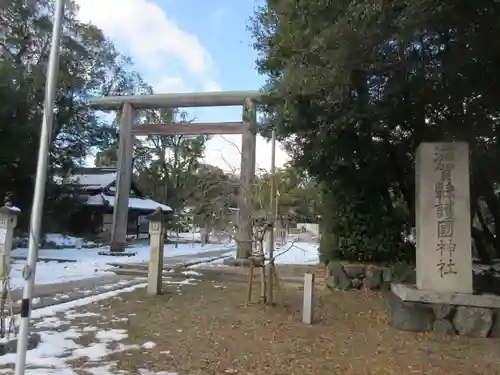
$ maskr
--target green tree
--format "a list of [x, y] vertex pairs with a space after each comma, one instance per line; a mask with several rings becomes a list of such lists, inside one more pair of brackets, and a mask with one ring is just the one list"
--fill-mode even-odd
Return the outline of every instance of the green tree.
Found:
[[[278, 213], [282, 215], [292, 214], [299, 216], [304, 220], [316, 221], [319, 214], [318, 208], [320, 203], [319, 198], [319, 187], [314, 178], [309, 177], [307, 171], [298, 169], [290, 163], [286, 163], [283, 167], [276, 170], [275, 176], [276, 186], [278, 194]], [[256, 209], [264, 209], [268, 210], [270, 198], [270, 191], [272, 175], [267, 173], [256, 180], [254, 191]]]
[[[31, 207], [31, 201], [38, 149], [40, 125], [42, 121], [45, 83], [51, 37], [54, 0], [14, 0], [0, 8], [0, 127], [0, 198], [9, 193], [14, 204], [18, 205], [27, 215]], [[133, 69], [131, 61], [117, 51], [112, 42], [107, 39], [98, 27], [78, 21], [76, 17], [77, 8], [73, 1], [67, 1], [61, 50], [50, 159], [50, 177], [55, 173], [64, 174], [68, 169], [82, 164], [87, 156], [95, 149], [106, 148], [116, 137], [116, 130], [100, 115], [86, 106], [86, 101], [89, 95], [123, 94], [143, 91], [147, 86]], [[61, 194], [59, 189], [49, 187], [47, 201], [45, 207], [48, 214], [54, 211]]]
[[[414, 225], [414, 155], [416, 147], [423, 141], [461, 140], [469, 143], [471, 159], [472, 216], [479, 215], [479, 225], [472, 229], [477, 252], [485, 262], [492, 256], [500, 256], [500, 236], [495, 235], [500, 219], [500, 207], [495, 191], [500, 175], [492, 166], [500, 162], [500, 134], [497, 67], [500, 60], [500, 26], [496, 20], [500, 10], [500, 4], [492, 0], [480, 2], [396, 1], [385, 3], [370, 1], [328, 1], [270, 0], [256, 12], [253, 28], [260, 72], [269, 76], [265, 89], [270, 93], [265, 108], [267, 121], [277, 126], [279, 134], [293, 154], [297, 164], [306, 169], [322, 184], [331, 204], [322, 206], [329, 211], [322, 214], [332, 218], [329, 228], [336, 242], [322, 245], [324, 252], [336, 248], [354, 258], [381, 260], [383, 252], [405, 258], [407, 244], [401, 234]], [[480, 202], [484, 202], [493, 224], [490, 229], [481, 218]]]
[[[200, 164], [208, 137], [203, 135], [195, 136], [176, 135], [168, 136], [156, 136], [148, 136], [145, 140], [136, 139], [134, 154], [135, 158], [134, 165], [141, 185], [155, 198], [161, 202], [169, 205], [175, 210], [181, 209], [196, 191], [194, 175]], [[181, 112], [177, 110], [160, 110], [145, 112], [143, 122], [151, 124], [190, 123], [185, 112]]]

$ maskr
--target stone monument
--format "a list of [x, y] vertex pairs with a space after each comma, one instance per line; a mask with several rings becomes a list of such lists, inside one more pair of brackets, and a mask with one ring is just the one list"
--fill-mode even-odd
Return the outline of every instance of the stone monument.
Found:
[[473, 292], [472, 281], [471, 229], [470, 214], [469, 168], [469, 158], [468, 145], [464, 143], [423, 143], [417, 148], [416, 161], [416, 245], [417, 289], [448, 292], [469, 293]]
[[150, 252], [148, 268], [148, 277], [147, 292], [148, 294], [157, 295], [161, 294], [162, 290], [163, 257], [164, 255], [164, 216], [160, 208], [157, 208], [156, 211], [148, 216], [150, 239]]
[[[389, 323], [397, 329], [413, 331], [432, 331], [449, 334], [457, 333], [468, 336], [483, 337], [500, 334], [500, 296], [488, 294], [473, 294], [469, 173], [469, 152], [467, 143], [458, 142], [454, 143], [423, 143], [418, 146], [416, 157], [416, 285], [392, 284], [389, 299]], [[494, 321], [499, 327], [494, 327]]]

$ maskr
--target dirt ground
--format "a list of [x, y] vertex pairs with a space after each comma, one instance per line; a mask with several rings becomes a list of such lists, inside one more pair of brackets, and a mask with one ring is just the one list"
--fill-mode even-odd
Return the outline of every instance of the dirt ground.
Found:
[[[109, 322], [106, 327], [127, 329], [128, 337], [124, 342], [130, 344], [153, 342], [157, 345], [147, 350], [126, 351], [113, 354], [103, 360], [117, 361], [117, 369], [138, 375], [143, 368], [155, 371], [168, 371], [182, 375], [202, 375], [237, 374], [245, 375], [356, 374], [427, 374], [480, 375], [497, 374], [500, 370], [500, 341], [491, 339], [470, 339], [459, 337], [440, 337], [429, 334], [419, 334], [396, 331], [387, 326], [383, 294], [361, 291], [343, 291], [318, 290], [316, 301], [316, 322], [312, 327], [301, 323], [302, 294], [297, 286], [289, 285], [284, 291], [285, 306], [263, 307], [257, 304], [245, 306], [246, 288], [244, 275], [232, 277], [230, 282], [224, 282], [226, 276], [214, 271], [205, 273], [204, 280], [190, 286], [168, 286], [162, 296], [148, 297], [143, 290], [121, 295], [121, 299], [108, 300], [79, 309], [99, 313], [101, 319]], [[282, 274], [295, 272], [280, 270]], [[253, 297], [257, 299], [258, 286]]]

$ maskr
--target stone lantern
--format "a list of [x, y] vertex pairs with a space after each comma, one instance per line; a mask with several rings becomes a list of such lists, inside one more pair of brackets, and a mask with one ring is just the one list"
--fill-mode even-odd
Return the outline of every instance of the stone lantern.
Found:
[[18, 208], [10, 205], [6, 205], [0, 208], [0, 269], [1, 275], [0, 279], [4, 280], [8, 277], [10, 269], [10, 263], [14, 230], [17, 224], [17, 218], [20, 212]]
[[161, 293], [162, 285], [163, 260], [164, 252], [164, 242], [165, 220], [162, 210], [158, 207], [155, 212], [148, 216], [150, 240], [150, 250], [148, 270], [148, 279], [147, 292], [148, 294], [157, 295]]

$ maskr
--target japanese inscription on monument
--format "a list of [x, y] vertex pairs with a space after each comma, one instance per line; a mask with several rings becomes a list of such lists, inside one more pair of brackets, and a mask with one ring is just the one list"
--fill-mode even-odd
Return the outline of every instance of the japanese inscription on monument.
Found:
[[416, 163], [416, 228], [417, 288], [436, 291], [468, 293], [472, 293], [472, 264], [470, 222], [469, 178], [469, 158], [468, 145], [464, 143], [423, 143], [417, 148]]
[[434, 185], [436, 197], [437, 234], [438, 242], [436, 246], [436, 250], [439, 254], [439, 261], [437, 265], [441, 277], [451, 274], [457, 274], [453, 257], [456, 247], [454, 240], [454, 221], [455, 188], [452, 181], [452, 174], [455, 167], [455, 153], [454, 144], [436, 144], [434, 151], [434, 163], [439, 179]]

